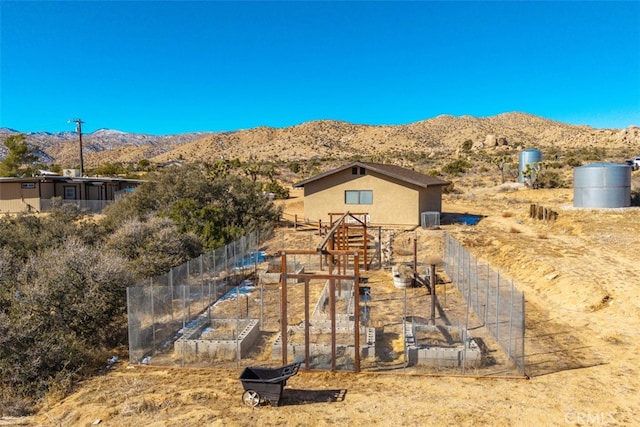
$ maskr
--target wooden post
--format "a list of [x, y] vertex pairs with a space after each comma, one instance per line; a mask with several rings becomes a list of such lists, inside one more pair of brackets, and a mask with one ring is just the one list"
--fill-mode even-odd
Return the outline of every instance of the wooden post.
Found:
[[413, 244], [413, 272], [412, 287], [416, 287], [417, 285], [417, 238], [414, 237]]
[[431, 306], [430, 321], [432, 325], [435, 325], [435, 309], [436, 303], [435, 305], [436, 299], [436, 280], [435, 269], [436, 267], [433, 263], [430, 267], [430, 280], [431, 302]]
[[360, 290], [359, 267], [359, 259], [357, 250], [354, 254], [354, 276], [355, 274], [354, 283], [354, 338], [355, 342], [354, 351], [354, 369], [355, 373], [360, 373], [360, 304]]
[[305, 278], [304, 283], [304, 306], [305, 314], [304, 312], [305, 344], [305, 370], [309, 370], [310, 366], [310, 354], [309, 325], [310, 327], [309, 318], [309, 280]]
[[364, 270], [367, 271], [368, 269], [368, 239], [366, 220], [366, 216], [365, 218], [365, 224], [363, 228], [363, 247], [364, 245], [363, 264]]
[[[329, 301], [330, 311], [331, 333], [331, 370], [333, 373], [336, 369], [336, 321], [335, 298], [335, 279], [331, 278], [333, 279], [329, 279]], [[333, 257], [331, 257], [330, 265], [331, 265], [330, 269], [333, 275]]]

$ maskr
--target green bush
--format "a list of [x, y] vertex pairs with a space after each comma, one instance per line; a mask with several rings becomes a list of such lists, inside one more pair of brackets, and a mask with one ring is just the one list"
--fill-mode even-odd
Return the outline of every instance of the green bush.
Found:
[[287, 199], [289, 196], [289, 190], [277, 182], [272, 180], [264, 185], [264, 191], [268, 193], [273, 193], [276, 199]]
[[543, 169], [538, 173], [534, 184], [535, 188], [561, 188], [565, 187], [565, 184], [559, 173], [547, 169]]
[[442, 171], [444, 173], [456, 176], [463, 174], [471, 167], [471, 163], [464, 159], [457, 159], [443, 166]]

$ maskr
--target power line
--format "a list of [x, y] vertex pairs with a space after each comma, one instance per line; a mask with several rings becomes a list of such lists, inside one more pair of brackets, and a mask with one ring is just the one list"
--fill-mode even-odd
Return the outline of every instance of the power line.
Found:
[[76, 132], [78, 133], [79, 137], [79, 148], [80, 168], [80, 176], [84, 176], [84, 168], [83, 155], [82, 132], [82, 123], [84, 123], [81, 119], [77, 118], [75, 119], [71, 119], [67, 122], [75, 122], [76, 124]]

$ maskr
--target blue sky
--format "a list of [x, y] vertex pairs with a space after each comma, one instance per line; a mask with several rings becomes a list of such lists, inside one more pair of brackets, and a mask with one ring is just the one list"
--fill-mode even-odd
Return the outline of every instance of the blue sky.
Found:
[[160, 135], [200, 131], [227, 131], [261, 126], [284, 127], [324, 118], [363, 124], [406, 124], [446, 114], [484, 117], [517, 110], [568, 123], [617, 128], [640, 124], [640, 2], [606, 1], [531, 2], [475, 1], [352, 2], [144, 1], [0, 1], [0, 125], [24, 132], [75, 130], [70, 118], [82, 118], [85, 133], [101, 128]]

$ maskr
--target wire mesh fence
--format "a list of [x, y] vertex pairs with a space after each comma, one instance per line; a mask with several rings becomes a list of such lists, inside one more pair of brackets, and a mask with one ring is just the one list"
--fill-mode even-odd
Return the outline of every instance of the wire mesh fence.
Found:
[[495, 271], [487, 264], [483, 264], [448, 233], [445, 237], [445, 268], [453, 283], [474, 313], [480, 326], [489, 330], [494, 338], [504, 351], [509, 359], [521, 375], [525, 375], [525, 354], [524, 350], [525, 316], [524, 294], [517, 290], [512, 282], [501, 278], [500, 273]]
[[132, 363], [151, 363], [152, 358], [155, 364], [184, 364], [187, 358], [188, 352], [183, 350], [184, 343], [177, 342], [187, 336], [191, 337], [211, 323], [210, 318], [225, 317], [240, 318], [240, 311], [222, 314], [216, 311], [216, 304], [232, 300], [231, 291], [235, 289], [242, 289], [242, 284], [248, 287], [246, 280], [256, 275], [257, 265], [263, 261], [265, 254], [258, 250], [261, 243], [270, 236], [272, 232], [256, 231], [225, 246], [204, 254], [170, 270], [167, 274], [145, 280], [132, 287], [127, 288], [129, 343], [129, 358]]
[[[322, 236], [306, 231], [273, 235], [266, 244], [273, 251], [270, 255], [259, 251], [264, 236], [251, 236], [190, 261], [163, 276], [149, 279], [128, 291], [130, 347], [130, 362], [159, 365], [240, 367], [245, 366], [277, 366], [293, 362], [303, 362], [309, 369], [355, 371], [357, 362], [362, 370], [393, 373], [492, 376], [524, 374], [524, 306], [522, 294], [486, 265], [481, 265], [452, 238], [437, 230], [424, 230], [439, 235], [445, 255], [444, 272], [419, 260], [411, 279], [401, 283], [396, 281], [392, 268], [361, 268], [358, 288], [354, 280], [326, 278], [331, 273], [326, 254], [316, 253], [295, 254], [296, 249], [317, 248]], [[342, 275], [354, 274], [351, 263], [349, 268], [337, 267], [332, 273]], [[396, 254], [395, 263], [407, 264], [413, 256], [409, 253], [406, 260]], [[283, 314], [286, 337], [283, 341]], [[287, 275], [283, 285], [282, 268]], [[433, 279], [436, 293], [431, 293]], [[355, 305], [357, 291], [360, 303]]]

